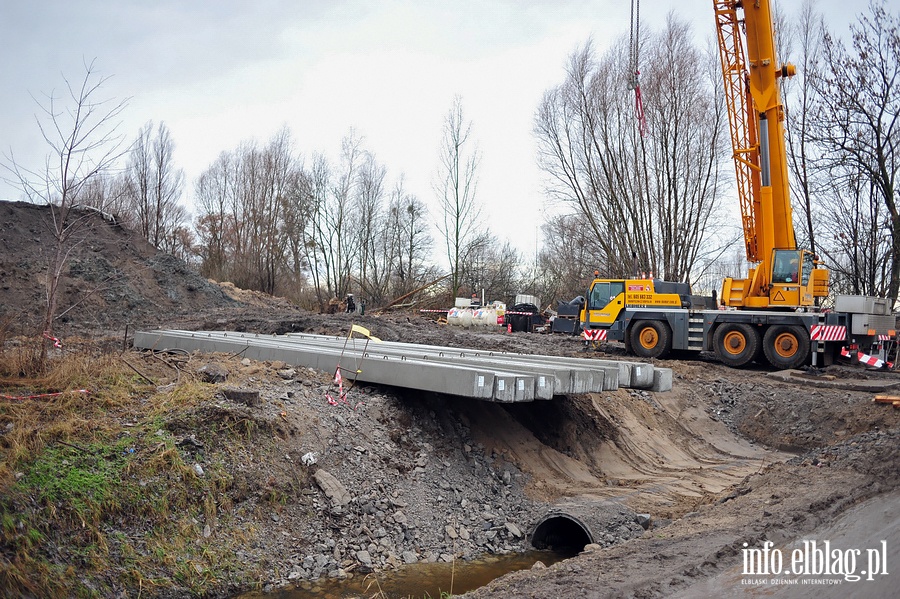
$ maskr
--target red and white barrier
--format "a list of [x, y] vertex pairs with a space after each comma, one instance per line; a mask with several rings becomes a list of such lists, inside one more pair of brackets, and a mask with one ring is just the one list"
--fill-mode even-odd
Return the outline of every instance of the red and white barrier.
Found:
[[846, 327], [838, 325], [812, 325], [810, 333], [810, 337], [811, 341], [841, 341], [846, 339]]
[[587, 329], [582, 331], [582, 337], [587, 341], [603, 341], [607, 340], [607, 334], [609, 332], [605, 329]]
[[[889, 369], [893, 367], [893, 363], [885, 361], [879, 358], [865, 354], [862, 352], [856, 352], [856, 357], [859, 363], [875, 368], [880, 368], [886, 365]], [[842, 348], [841, 353], [842, 356], [848, 358], [853, 358], [853, 354], [846, 348]]]

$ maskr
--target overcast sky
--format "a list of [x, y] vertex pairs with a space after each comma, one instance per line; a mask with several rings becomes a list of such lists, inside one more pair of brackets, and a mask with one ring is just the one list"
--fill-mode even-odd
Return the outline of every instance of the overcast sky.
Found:
[[[284, 125], [291, 130], [297, 150], [306, 157], [320, 151], [336, 162], [341, 140], [353, 128], [388, 171], [388, 185], [403, 175], [407, 191], [433, 206], [442, 125], [455, 95], [459, 95], [481, 152], [478, 194], [494, 232], [532, 254], [543, 203], [532, 128], [533, 116], [544, 91], [563, 81], [566, 56], [590, 38], [601, 53], [618, 37], [629, 35], [630, 2], [626, 0], [458, 0], [451, 2], [400, 0], [341, 1], [281, 0], [104, 1], [98, 0], [0, 0], [4, 58], [0, 73], [0, 151], [27, 168], [40, 169], [48, 152], [35, 122], [36, 99], [64, 89], [63, 76], [80, 83], [86, 62], [94, 60], [97, 73], [110, 77], [101, 96], [129, 100], [120, 128], [130, 142], [147, 121], [166, 123], [176, 145], [176, 163], [186, 174], [185, 203], [191, 208], [194, 180], [221, 152], [235, 149], [244, 140], [266, 143]], [[644, 0], [641, 21], [658, 31], [670, 10], [691, 24], [700, 44], [714, 36], [712, 0]], [[21, 190], [0, 180], [0, 198], [21, 199]], [[838, 0], [819, 0], [821, 10], [840, 6]]]

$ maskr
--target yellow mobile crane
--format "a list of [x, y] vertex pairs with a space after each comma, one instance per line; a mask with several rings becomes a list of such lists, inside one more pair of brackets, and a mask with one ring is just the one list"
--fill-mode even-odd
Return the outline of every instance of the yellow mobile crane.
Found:
[[[725, 306], [754, 309], [810, 307], [817, 299], [828, 295], [829, 274], [810, 252], [796, 247], [790, 198], [783, 123], [784, 113], [778, 80], [795, 75], [795, 67], [791, 64], [779, 65], [776, 60], [774, 31], [768, 0], [741, 1], [714, 0], [721, 65], [723, 74], [747, 260], [754, 265], [745, 279], [725, 278], [721, 296]], [[742, 8], [746, 33], [746, 56], [741, 34], [741, 22], [738, 17], [738, 8]]]
[[747, 258], [752, 265], [746, 279], [727, 278], [723, 281], [720, 307], [693, 296], [687, 284], [648, 279], [594, 279], [579, 317], [586, 336], [622, 341], [629, 352], [648, 358], [665, 356], [671, 350], [698, 351], [713, 350], [721, 361], [736, 368], [763, 357], [776, 368], [796, 368], [812, 358], [814, 363], [828, 364], [846, 347], [868, 348], [887, 337], [896, 337], [895, 324], [887, 299], [858, 296], [837, 296], [834, 311], [819, 311], [817, 300], [829, 294], [829, 272], [812, 252], [797, 248], [793, 226], [784, 135], [784, 113], [779, 86], [781, 79], [794, 75], [794, 66], [776, 61], [773, 21], [768, 0], [713, 0]]

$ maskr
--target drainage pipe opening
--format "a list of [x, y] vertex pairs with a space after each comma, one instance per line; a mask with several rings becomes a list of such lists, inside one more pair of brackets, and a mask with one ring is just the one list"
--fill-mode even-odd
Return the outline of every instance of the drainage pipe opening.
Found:
[[547, 549], [567, 553], [577, 553], [582, 551], [586, 545], [595, 542], [588, 527], [577, 518], [565, 513], [547, 514], [537, 525], [531, 537], [531, 544], [536, 549], [543, 550]]

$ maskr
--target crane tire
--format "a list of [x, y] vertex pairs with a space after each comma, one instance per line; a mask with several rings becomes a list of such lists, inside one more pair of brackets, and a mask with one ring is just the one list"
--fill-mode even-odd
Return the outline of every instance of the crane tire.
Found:
[[672, 336], [668, 325], [664, 322], [657, 320], [640, 320], [633, 323], [629, 335], [631, 350], [635, 355], [644, 358], [659, 358], [664, 357], [671, 351], [672, 343]]
[[751, 325], [743, 323], [726, 323], [719, 326], [714, 333], [713, 344], [716, 355], [720, 361], [731, 367], [742, 367], [749, 363], [758, 356], [760, 344], [760, 337], [756, 328]]
[[810, 342], [808, 334], [804, 327], [793, 325], [773, 325], [768, 328], [763, 338], [763, 350], [766, 358], [771, 365], [779, 370], [794, 369], [804, 364], [810, 356]]

